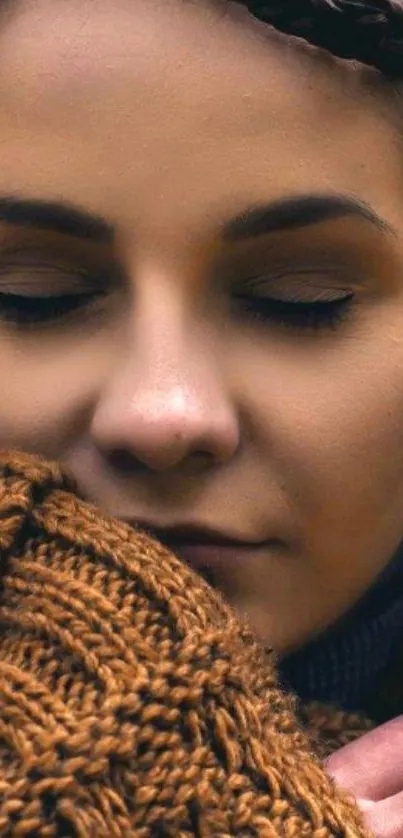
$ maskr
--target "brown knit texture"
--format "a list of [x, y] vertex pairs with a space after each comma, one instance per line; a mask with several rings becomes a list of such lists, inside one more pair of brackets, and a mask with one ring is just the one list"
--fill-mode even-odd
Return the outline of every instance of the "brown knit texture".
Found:
[[254, 836], [292, 838], [363, 838], [367, 835], [353, 802], [337, 789], [323, 770], [313, 743], [329, 737], [330, 747], [359, 733], [360, 721], [351, 718], [351, 730], [346, 729], [346, 718], [321, 708], [306, 709], [312, 739], [297, 720], [293, 700], [279, 690], [272, 660], [259, 649], [251, 635], [217, 593], [159, 544], [104, 515], [77, 497], [74, 486], [57, 465], [32, 456], [6, 453], [0, 456], [0, 836], [107, 838], [222, 838]]

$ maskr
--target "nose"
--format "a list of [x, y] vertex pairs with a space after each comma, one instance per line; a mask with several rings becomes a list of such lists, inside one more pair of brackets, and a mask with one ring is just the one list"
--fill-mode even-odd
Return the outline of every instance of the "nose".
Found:
[[237, 449], [239, 442], [239, 432], [237, 412], [226, 386], [225, 376], [216, 353], [209, 342], [179, 333], [178, 329], [168, 329], [155, 322], [148, 327], [143, 324], [130, 348], [126, 345], [124, 364], [120, 356], [99, 398], [93, 417], [91, 435], [96, 447], [106, 456], [125, 454], [130, 463], [136, 463], [156, 472], [174, 468], [193, 458], [211, 463], [228, 461]]

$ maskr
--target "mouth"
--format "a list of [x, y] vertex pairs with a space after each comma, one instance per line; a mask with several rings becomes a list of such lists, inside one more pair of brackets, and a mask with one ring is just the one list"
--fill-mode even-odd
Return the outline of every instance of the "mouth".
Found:
[[178, 526], [166, 528], [156, 527], [147, 522], [137, 521], [134, 526], [141, 529], [164, 545], [188, 565], [201, 572], [206, 572], [210, 569], [219, 571], [232, 566], [247, 563], [250, 558], [269, 546], [280, 542], [276, 539], [259, 541], [221, 532], [204, 527], [192, 526]]

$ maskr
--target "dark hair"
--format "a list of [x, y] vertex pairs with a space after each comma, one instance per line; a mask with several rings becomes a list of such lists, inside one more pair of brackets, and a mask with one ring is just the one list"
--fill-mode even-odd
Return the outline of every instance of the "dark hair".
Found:
[[321, 47], [336, 56], [347, 59], [354, 59], [377, 69], [390, 78], [403, 80], [403, 0], [242, 0], [243, 3], [256, 18], [273, 25], [276, 29], [290, 35], [300, 37], [315, 46]]

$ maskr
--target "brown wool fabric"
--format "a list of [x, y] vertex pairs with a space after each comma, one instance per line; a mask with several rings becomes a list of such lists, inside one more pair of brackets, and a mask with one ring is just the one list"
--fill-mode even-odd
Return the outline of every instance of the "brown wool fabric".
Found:
[[318, 707], [306, 708], [307, 730], [297, 722], [293, 700], [278, 688], [273, 662], [255, 644], [249, 630], [239, 622], [217, 593], [159, 544], [108, 517], [77, 497], [74, 487], [58, 466], [30, 455], [5, 453], [0, 456], [0, 836], [107, 838], [229, 838], [233, 836], [271, 838], [363, 838], [367, 835], [356, 807], [327, 777], [318, 758], [319, 746], [328, 751], [362, 731], [367, 723]]

